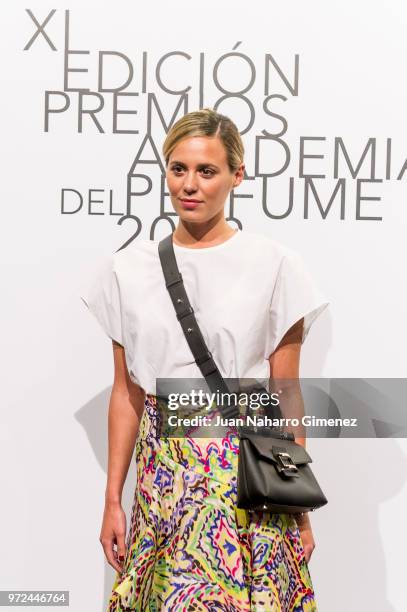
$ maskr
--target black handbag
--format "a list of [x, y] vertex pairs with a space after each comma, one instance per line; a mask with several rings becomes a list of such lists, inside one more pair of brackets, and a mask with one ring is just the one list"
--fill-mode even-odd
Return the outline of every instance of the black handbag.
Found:
[[[237, 507], [251, 511], [267, 511], [281, 513], [296, 514], [314, 510], [326, 504], [327, 500], [318, 483], [309, 465], [313, 461], [303, 446], [296, 443], [293, 433], [283, 432], [279, 426], [261, 430], [264, 435], [259, 435], [255, 429], [243, 425], [235, 428], [239, 439], [239, 448], [237, 486]], [[178, 319], [195, 360], [212, 393], [231, 393], [216, 364], [206, 344], [189, 301], [176, 260], [171, 233], [159, 242], [158, 251], [166, 285]], [[227, 419], [240, 417], [241, 413], [238, 407], [235, 404], [221, 407], [222, 416]], [[273, 417], [281, 417], [281, 410], [270, 403], [265, 408], [265, 414]], [[265, 388], [257, 384], [249, 391], [258, 393], [260, 388], [267, 393]]]

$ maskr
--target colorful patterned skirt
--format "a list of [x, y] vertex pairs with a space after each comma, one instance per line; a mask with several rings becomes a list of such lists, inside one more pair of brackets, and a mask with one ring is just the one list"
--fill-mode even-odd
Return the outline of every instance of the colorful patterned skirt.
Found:
[[312, 583], [297, 523], [292, 515], [266, 512], [250, 513], [236, 507], [239, 438], [231, 433], [222, 438], [157, 438], [157, 397], [147, 394], [135, 449], [137, 481], [122, 573], [116, 573], [107, 612], [126, 612], [130, 610], [141, 612], [173, 611], [178, 612], [206, 611], [245, 612], [313, 612], [317, 610]]

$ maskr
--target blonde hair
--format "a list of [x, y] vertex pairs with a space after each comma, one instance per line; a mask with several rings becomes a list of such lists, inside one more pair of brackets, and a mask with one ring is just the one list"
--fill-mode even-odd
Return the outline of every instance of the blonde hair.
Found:
[[162, 149], [166, 166], [168, 165], [169, 157], [176, 146], [182, 139], [195, 136], [199, 136], [218, 137], [222, 142], [226, 150], [228, 166], [231, 172], [235, 172], [243, 161], [244, 153], [244, 148], [242, 140], [238, 130], [234, 122], [228, 117], [210, 108], [204, 108], [200, 110], [187, 113], [176, 122], [169, 131], [163, 144]]

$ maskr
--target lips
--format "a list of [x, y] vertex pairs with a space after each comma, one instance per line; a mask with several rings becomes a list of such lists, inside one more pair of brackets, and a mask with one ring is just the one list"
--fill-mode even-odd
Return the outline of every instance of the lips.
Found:
[[203, 202], [195, 199], [180, 199], [180, 201], [183, 207], [187, 209], [193, 209]]

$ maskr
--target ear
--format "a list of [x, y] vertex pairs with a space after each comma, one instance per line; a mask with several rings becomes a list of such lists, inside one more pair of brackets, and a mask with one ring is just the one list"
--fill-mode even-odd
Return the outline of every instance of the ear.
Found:
[[245, 165], [243, 162], [239, 167], [237, 171], [235, 172], [234, 177], [233, 188], [239, 186], [242, 181], [244, 177], [244, 173]]

